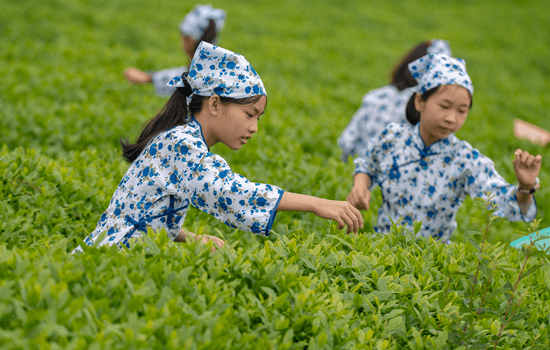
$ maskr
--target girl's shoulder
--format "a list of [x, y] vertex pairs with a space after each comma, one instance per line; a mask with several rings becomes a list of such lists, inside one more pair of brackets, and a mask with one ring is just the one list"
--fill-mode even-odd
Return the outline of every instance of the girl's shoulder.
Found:
[[415, 130], [415, 126], [414, 126], [407, 122], [401, 123], [391, 122], [381, 131], [380, 135], [387, 138], [406, 138], [413, 134]]
[[379, 148], [381, 145], [384, 150], [391, 148], [395, 150], [400, 149], [402, 144], [404, 148], [407, 143], [407, 140], [410, 140], [414, 133], [415, 127], [408, 123], [389, 123], [386, 127], [379, 132], [371, 141], [371, 148]]
[[493, 164], [492, 160], [488, 157], [483, 154], [477, 149], [473, 147], [470, 143], [464, 140], [459, 139], [454, 135], [453, 145], [453, 149], [455, 158], [462, 159], [471, 165], [480, 165], [484, 163]]
[[408, 89], [400, 91], [394, 85], [388, 85], [383, 87], [369, 91], [363, 98], [363, 103], [368, 102], [391, 103], [396, 100], [400, 100], [404, 98], [408, 98], [412, 95], [412, 91]]

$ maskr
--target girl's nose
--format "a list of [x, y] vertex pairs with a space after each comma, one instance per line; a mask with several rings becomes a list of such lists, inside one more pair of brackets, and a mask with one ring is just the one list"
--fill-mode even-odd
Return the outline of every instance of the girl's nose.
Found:
[[256, 118], [252, 124], [251, 123], [250, 132], [252, 133], [256, 133], [258, 130], [257, 124], [257, 120]]
[[456, 114], [457, 112], [453, 110], [451, 110], [446, 114], [445, 119], [445, 121], [449, 123], [454, 124], [456, 122], [457, 118]]

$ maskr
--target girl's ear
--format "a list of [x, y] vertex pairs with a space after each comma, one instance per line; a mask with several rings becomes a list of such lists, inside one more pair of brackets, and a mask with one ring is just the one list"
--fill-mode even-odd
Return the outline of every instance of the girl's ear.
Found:
[[211, 114], [214, 115], [218, 115], [220, 110], [221, 102], [220, 97], [217, 95], [212, 95], [208, 100], [208, 108]]
[[422, 100], [421, 95], [422, 94], [415, 93], [414, 105], [416, 110], [420, 113], [422, 112], [425, 106], [426, 102], [427, 101]]

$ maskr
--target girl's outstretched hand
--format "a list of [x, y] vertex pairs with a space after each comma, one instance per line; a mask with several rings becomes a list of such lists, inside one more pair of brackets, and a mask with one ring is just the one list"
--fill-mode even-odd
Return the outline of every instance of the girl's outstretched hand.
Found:
[[363, 219], [360, 212], [349, 203], [344, 201], [329, 200], [306, 195], [298, 194], [285, 191], [283, 194], [279, 204], [277, 210], [282, 211], [306, 211], [311, 212], [320, 217], [333, 220], [338, 223], [338, 228], [341, 229], [347, 226], [347, 233], [352, 231], [357, 233], [358, 229], [363, 227]]
[[369, 208], [371, 198], [369, 188], [371, 184], [370, 178], [367, 174], [361, 173], [357, 173], [354, 178], [354, 185], [351, 191], [348, 195], [346, 199], [351, 204], [356, 208], [360, 210], [368, 210]]
[[347, 225], [347, 233], [353, 232], [357, 233], [359, 228], [363, 228], [363, 219], [361, 213], [349, 203], [345, 201], [330, 200], [318, 198], [318, 200], [314, 207], [313, 213], [320, 217], [336, 221], [338, 224], [337, 228], [342, 229]]
[[524, 152], [520, 149], [515, 150], [515, 158], [513, 162], [514, 168], [519, 185], [522, 188], [531, 188], [535, 185], [541, 166], [542, 156], [540, 155], [535, 156], [531, 155], [526, 151]]

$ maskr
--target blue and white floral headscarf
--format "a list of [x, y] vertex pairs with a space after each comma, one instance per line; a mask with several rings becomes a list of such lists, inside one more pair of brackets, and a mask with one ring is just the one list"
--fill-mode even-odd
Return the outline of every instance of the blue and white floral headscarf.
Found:
[[[267, 95], [264, 85], [260, 77], [249, 63], [244, 56], [238, 54], [228, 50], [203, 41], [199, 45], [195, 53], [188, 72], [186, 79], [192, 89], [193, 95], [208, 96], [218, 95], [222, 97], [227, 97], [237, 99], [245, 98], [257, 95]], [[184, 87], [183, 77], [177, 75], [166, 85], [174, 87]], [[189, 104], [192, 95], [186, 100]]]
[[455, 58], [442, 54], [435, 54], [431, 53], [412, 62], [408, 66], [409, 70], [418, 83], [416, 87], [416, 92], [423, 93], [435, 87], [442, 85], [459, 85], [465, 87], [473, 96], [473, 86], [470, 78], [467, 73], [465, 66], [465, 61], [459, 58]]
[[226, 16], [226, 12], [224, 10], [212, 8], [212, 6], [208, 4], [209, 5], [197, 5], [191, 12], [186, 15], [179, 25], [180, 32], [184, 35], [190, 37], [196, 41], [199, 41], [203, 35], [209, 24], [210, 19], [214, 21], [216, 32], [220, 31], [224, 25]]
[[447, 41], [438, 39], [433, 39], [430, 46], [427, 49], [427, 53], [430, 54], [432, 53], [437, 54], [444, 54], [449, 56], [453, 56], [452, 55], [449, 43]]

